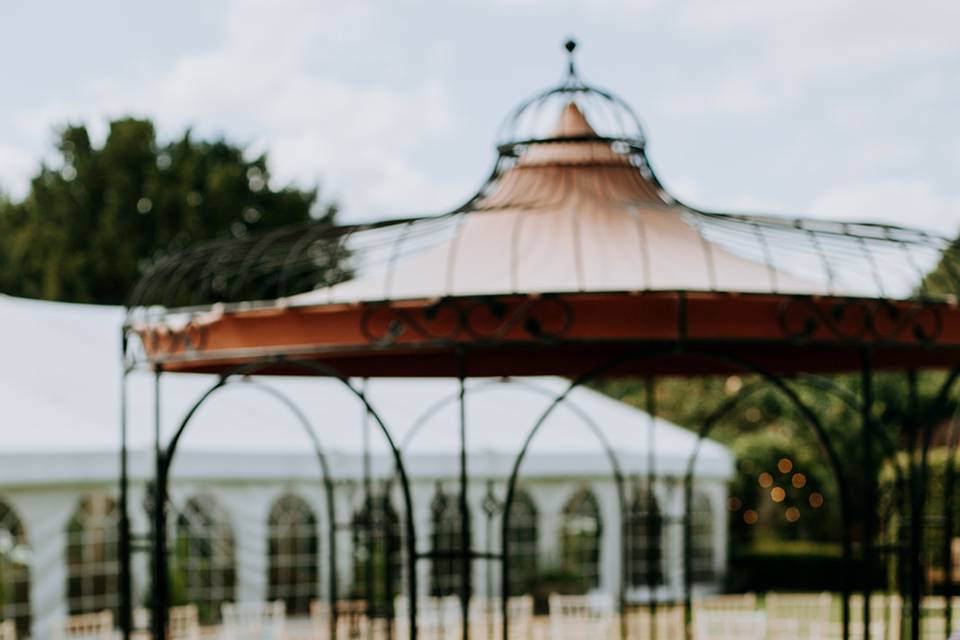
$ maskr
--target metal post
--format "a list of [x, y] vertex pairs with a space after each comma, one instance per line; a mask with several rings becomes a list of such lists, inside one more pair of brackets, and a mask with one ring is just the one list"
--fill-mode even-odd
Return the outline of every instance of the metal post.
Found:
[[918, 464], [916, 457], [916, 440], [919, 429], [918, 419], [917, 376], [916, 371], [910, 370], [907, 377], [908, 387], [908, 400], [907, 425], [910, 436], [910, 449], [909, 456], [911, 513], [909, 539], [910, 587], [910, 638], [916, 640], [920, 639], [921, 594], [922, 588], [920, 555], [922, 546], [923, 511], [924, 507], [922, 469], [926, 462], [927, 447], [922, 447], [920, 454], [922, 461]]
[[[368, 638], [371, 632], [370, 627], [375, 606], [374, 581], [374, 508], [371, 481], [371, 469], [369, 419], [369, 412], [364, 405], [362, 425], [363, 467], [363, 509], [362, 520], [365, 531], [366, 563], [364, 569], [364, 577], [366, 597], [366, 614], [368, 618], [367, 633]], [[361, 389], [361, 394], [366, 397], [367, 381], [364, 378]]]
[[460, 594], [462, 618], [462, 640], [469, 640], [470, 631], [469, 626], [469, 605], [471, 586], [472, 554], [472, 546], [469, 522], [469, 514], [467, 493], [468, 489], [467, 449], [466, 434], [466, 417], [465, 400], [466, 396], [465, 379], [461, 361], [461, 372], [459, 378], [460, 467], [460, 483], [459, 502], [460, 524], [461, 570]]
[[[118, 548], [120, 564], [119, 582], [120, 594], [120, 624], [123, 640], [129, 640], [132, 629], [132, 591], [131, 568], [131, 536], [128, 504], [129, 500], [128, 487], [129, 483], [128, 468], [127, 393], [127, 369], [125, 364], [121, 380], [120, 413], [120, 450], [119, 529]], [[125, 353], [126, 341], [125, 336], [122, 341], [122, 353]]]
[[952, 542], [954, 527], [954, 516], [955, 462], [958, 438], [958, 417], [955, 411], [951, 419], [949, 432], [944, 484], [944, 519], [942, 547], [942, 551], [944, 558], [944, 595], [946, 603], [946, 638], [951, 634], [953, 625], [952, 605], [954, 586], [953, 574], [954, 570], [952, 551]]
[[328, 561], [329, 565], [328, 580], [328, 600], [330, 608], [329, 631], [331, 640], [335, 640], [336, 636], [338, 615], [337, 609], [338, 597], [337, 552], [337, 535], [335, 493], [334, 483], [328, 472], [325, 459], [321, 457], [321, 463], [324, 473], [324, 485], [327, 507], [327, 516], [329, 529], [328, 540]]
[[[656, 504], [654, 496], [655, 466], [655, 431], [657, 410], [656, 401], [656, 384], [654, 378], [646, 377], [646, 409], [650, 420], [647, 446], [648, 450], [647, 497], [646, 532], [648, 541], [647, 548], [647, 581], [649, 596], [650, 630], [650, 640], [656, 640], [657, 636], [656, 618], [657, 614], [657, 604], [655, 596], [657, 560], [657, 549], [660, 543], [659, 532], [656, 526], [654, 509]], [[622, 638], [626, 637], [625, 622], [622, 629]]]
[[487, 495], [484, 501], [485, 527], [486, 542], [485, 547], [486, 555], [488, 559], [485, 566], [486, 588], [486, 596], [487, 634], [488, 640], [493, 640], [494, 633], [493, 626], [494, 607], [493, 604], [493, 585], [492, 562], [489, 560], [492, 556], [492, 545], [493, 519], [495, 515], [495, 497], [493, 494], [493, 484], [492, 480], [488, 480], [487, 487]]
[[158, 367], [155, 371], [154, 388], [154, 429], [155, 451], [155, 474], [153, 504], [153, 593], [152, 624], [153, 638], [162, 640], [166, 638], [167, 616], [169, 603], [168, 594], [168, 575], [166, 537], [166, 489], [167, 485], [165, 455], [161, 441], [161, 396], [160, 391], [161, 371]]
[[692, 534], [691, 530], [692, 518], [693, 475], [689, 471], [685, 476], [684, 483], [683, 545], [684, 603], [684, 631], [686, 640], [692, 640], [693, 636], [692, 623], [692, 595], [693, 579], [691, 567], [692, 551]]
[[394, 616], [395, 618], [393, 583], [394, 579], [393, 566], [393, 558], [395, 538], [392, 504], [390, 496], [391, 483], [388, 478], [383, 481], [382, 500], [384, 531], [384, 590], [386, 600], [385, 607], [387, 629], [386, 638], [392, 640], [394, 633]]
[[876, 477], [872, 450], [873, 444], [873, 431], [872, 411], [873, 407], [872, 362], [869, 350], [865, 346], [861, 351], [861, 429], [865, 485], [864, 490], [864, 501], [862, 555], [864, 564], [862, 589], [863, 597], [863, 640], [870, 640], [870, 624], [871, 572], [873, 568], [875, 555], [873, 542], [874, 528], [874, 510], [876, 503]]

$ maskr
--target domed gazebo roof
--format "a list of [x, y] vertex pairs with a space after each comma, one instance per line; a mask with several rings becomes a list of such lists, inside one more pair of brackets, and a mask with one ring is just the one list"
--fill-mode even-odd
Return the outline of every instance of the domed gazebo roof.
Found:
[[[581, 81], [572, 61], [562, 83], [521, 104], [503, 124], [493, 175], [467, 203], [451, 213], [338, 227], [307, 226], [279, 230], [263, 236], [205, 244], [157, 264], [133, 292], [129, 327], [143, 339], [143, 357], [169, 370], [222, 371], [267, 357], [318, 359], [354, 375], [454, 375], [468, 350], [471, 375], [572, 373], [628, 349], [705, 347], [735, 358], [748, 353], [773, 371], [838, 370], [856, 367], [858, 348], [868, 346], [876, 351], [878, 367], [907, 358], [917, 366], [939, 366], [955, 361], [949, 347], [960, 345], [960, 316], [951, 297], [958, 289], [950, 241], [921, 231], [886, 225], [708, 212], [684, 205], [666, 192], [651, 168], [640, 123], [625, 101]], [[684, 364], [643, 365], [665, 373], [699, 373], [724, 369], [719, 365], [687, 359]]]

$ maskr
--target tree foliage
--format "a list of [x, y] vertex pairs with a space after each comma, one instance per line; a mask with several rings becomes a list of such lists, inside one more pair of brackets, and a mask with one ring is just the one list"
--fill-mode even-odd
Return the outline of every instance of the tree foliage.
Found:
[[89, 303], [121, 303], [140, 275], [156, 260], [195, 242], [230, 236], [236, 237], [314, 218], [333, 222], [337, 206], [318, 202], [318, 189], [272, 188], [266, 155], [246, 159], [243, 149], [224, 140], [196, 141], [189, 130], [173, 141], [159, 142], [151, 121], [128, 118], [111, 122], [103, 146], [94, 146], [85, 125], [69, 125], [60, 131], [56, 147], [57, 161], [41, 166], [22, 202], [0, 198], [0, 292], [25, 297]]
[[[708, 436], [730, 446], [737, 461], [736, 474], [730, 488], [731, 529], [734, 545], [749, 545], [771, 539], [838, 542], [841, 530], [840, 487], [817, 435], [794, 405], [778, 390], [753, 375], [689, 379], [665, 378], [657, 380], [655, 402], [658, 416], [696, 431], [712, 413], [742, 390], [757, 388], [716, 423]], [[907, 373], [876, 373], [873, 379], [874, 398], [871, 446], [873, 470], [876, 477], [905, 451], [919, 445], [920, 429], [934, 426], [933, 447], [943, 446], [944, 434], [935, 427], [947, 423], [957, 406], [955, 401], [939, 402], [939, 395], [947, 373], [931, 371], [918, 374], [916, 405], [914, 409], [908, 391]], [[865, 516], [865, 441], [859, 413], [836, 396], [798, 378], [785, 381], [818, 418], [841, 466], [850, 503], [848, 509], [855, 539], [859, 539]], [[608, 394], [643, 409], [649, 407], [644, 379], [602, 380], [597, 386]], [[860, 382], [859, 376], [848, 374], [819, 379], [857, 399]], [[793, 485], [795, 473], [803, 474], [802, 486]], [[809, 501], [812, 492], [822, 495], [822, 503]], [[788, 471], [782, 471], [779, 464], [782, 459], [790, 460]], [[771, 492], [776, 486], [785, 491], [775, 499]], [[798, 509], [788, 518], [787, 509]]]

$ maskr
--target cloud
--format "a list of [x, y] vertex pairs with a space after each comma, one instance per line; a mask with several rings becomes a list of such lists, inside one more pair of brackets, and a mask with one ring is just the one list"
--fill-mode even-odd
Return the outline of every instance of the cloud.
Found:
[[[269, 152], [276, 184], [321, 182], [324, 192], [337, 196], [352, 218], [435, 211], [463, 202], [481, 179], [488, 151], [484, 117], [500, 115], [517, 95], [539, 86], [543, 65], [563, 60], [538, 56], [533, 47], [550, 39], [550, 56], [563, 55], [554, 44], [565, 36], [572, 16], [588, 44], [604, 37], [582, 62], [587, 77], [632, 96], [648, 120], [655, 159], [678, 196], [709, 208], [806, 212], [811, 202], [841, 214], [854, 215], [868, 208], [884, 213], [866, 194], [882, 186], [889, 199], [912, 188], [913, 206], [931, 206], [930, 218], [955, 214], [958, 129], [951, 119], [960, 61], [953, 25], [960, 23], [960, 4], [926, 1], [903, 7], [888, 0], [790, 3], [753, 0], [666, 2], [662, 0], [474, 0], [470, 7], [441, 10], [424, 3], [399, 4], [376, 0], [335, 2], [226, 0], [197, 37], [147, 52], [123, 52], [131, 61], [80, 69], [77, 88], [43, 93], [37, 100], [20, 94], [0, 106], [6, 127], [0, 134], [0, 181], [21, 193], [40, 156], [49, 151], [53, 124], [83, 121], [102, 137], [106, 118], [130, 114], [154, 117], [163, 136], [179, 135], [188, 125], [204, 136], [223, 134], [248, 146], [251, 153]], [[504, 47], [484, 48], [492, 28], [504, 31]], [[512, 20], [514, 9], [526, 11], [536, 20]]]
[[80, 94], [17, 114], [18, 120], [31, 139], [48, 141], [51, 123], [82, 120], [101, 129], [106, 118], [129, 114], [151, 116], [164, 135], [177, 135], [189, 125], [205, 136], [228, 132], [231, 139], [247, 143], [252, 152], [269, 151], [275, 184], [291, 182], [307, 186], [322, 179], [324, 188], [342, 197], [353, 214], [397, 213], [455, 203], [464, 193], [452, 193], [454, 185], [434, 184], [412, 158], [412, 152], [419, 144], [451, 134], [457, 121], [443, 76], [428, 63], [418, 67], [416, 80], [399, 82], [350, 72], [351, 61], [340, 58], [342, 51], [359, 52], [376, 40], [376, 32], [386, 13], [369, 2], [327, 3], [287, 0], [266, 5], [248, 0], [235, 0], [228, 5], [219, 40], [211, 47], [181, 55], [167, 68], [144, 70], [136, 77], [104, 77], [89, 83]]
[[[701, 113], [738, 113], [748, 116], [778, 108], [799, 97], [813, 84], [837, 93], [859, 86], [869, 75], [898, 73], [907, 67], [913, 74], [933, 69], [933, 61], [959, 62], [955, 25], [960, 23], [960, 4], [922, 0], [912, 4], [862, 0], [839, 3], [828, 0], [811, 0], [801, 3], [768, 2], [761, 0], [737, 0], [719, 3], [709, 0], [696, 0], [675, 5], [665, 19], [677, 32], [696, 39], [707, 49], [723, 51], [726, 64], [708, 64], [697, 82], [678, 87], [669, 104], [679, 107], [691, 104]], [[694, 99], [689, 90], [696, 90], [698, 99]]]
[[549, 10], [556, 11], [585, 10], [594, 15], [600, 14], [605, 16], [616, 15], [635, 15], [649, 13], [663, 4], [663, 0], [480, 0], [482, 4], [489, 4], [496, 8]]
[[[0, 144], [0, 176], [8, 176], [22, 174], [26, 167], [32, 167], [36, 161], [35, 157], [28, 148], [20, 145], [4, 144]], [[0, 184], [0, 195], [7, 195], [18, 196], [20, 194], [13, 190], [14, 185], [5, 184]]]

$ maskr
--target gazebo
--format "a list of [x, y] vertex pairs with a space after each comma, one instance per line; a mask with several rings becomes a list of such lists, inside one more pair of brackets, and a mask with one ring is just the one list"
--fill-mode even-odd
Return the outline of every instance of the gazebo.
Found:
[[[506, 531], [518, 473], [528, 447], [546, 419], [576, 387], [606, 376], [643, 376], [647, 381], [647, 413], [657, 415], [653, 391], [659, 377], [747, 373], [779, 391], [815, 433], [835, 475], [842, 505], [844, 559], [854, 561], [854, 527], [860, 532], [859, 555], [868, 566], [884, 551], [907, 562], [899, 588], [907, 598], [910, 637], [919, 638], [926, 463], [934, 426], [914, 415], [903, 507], [911, 528], [900, 549], [877, 549], [875, 513], [851, 523], [850, 503], [878, 504], [879, 455], [900, 464], [896, 449], [879, 434], [873, 384], [877, 371], [902, 372], [912, 395], [920, 369], [948, 369], [936, 401], [947, 406], [960, 370], [960, 314], [954, 297], [960, 281], [953, 242], [922, 231], [889, 225], [703, 211], [683, 204], [665, 190], [652, 169], [640, 123], [623, 99], [583, 82], [575, 67], [571, 41], [569, 66], [561, 83], [520, 104], [508, 117], [500, 133], [495, 167], [476, 195], [451, 213], [332, 227], [314, 224], [200, 245], [157, 262], [131, 293], [124, 335], [126, 370], [149, 369], [157, 375], [212, 372], [221, 378], [186, 415], [172, 441], [157, 441], [155, 504], [164, 504], [170, 463], [194, 411], [219, 388], [238, 378], [273, 375], [327, 376], [342, 381], [390, 445], [401, 489], [410, 639], [417, 636], [417, 562], [430, 556], [417, 548], [404, 457], [359, 381], [380, 376], [453, 377], [460, 381], [460, 407], [468, 377], [562, 375], [571, 380], [530, 427], [504, 490], [502, 528]], [[857, 412], [863, 447], [861, 460], [840, 459], [819, 416], [798, 391], [812, 387]], [[153, 637], [164, 637], [168, 602], [165, 510], [154, 508]], [[468, 576], [475, 560], [501, 564], [502, 619], [507, 620], [510, 585], [509, 536], [495, 552], [475, 549], [463, 517], [457, 559]], [[700, 438], [759, 387], [747, 384], [700, 426]], [[819, 374], [843, 372], [859, 376], [859, 392], [850, 393]], [[459, 502], [462, 515], [471, 478], [465, 449], [461, 449]], [[463, 636], [469, 638], [469, 580], [461, 585]], [[864, 496], [849, 495], [846, 479], [855, 473], [866, 478]], [[842, 592], [844, 639], [850, 630], [849, 585]], [[864, 636], [870, 637], [871, 607], [862, 606]], [[461, 409], [458, 429], [462, 442], [470, 428]], [[685, 609], [689, 628], [691, 610], [689, 577]], [[651, 484], [657, 465], [652, 455], [648, 468]], [[862, 599], [870, 602], [871, 586], [865, 582]], [[651, 599], [651, 620], [659, 606]], [[689, 507], [690, 473], [685, 488]]]

